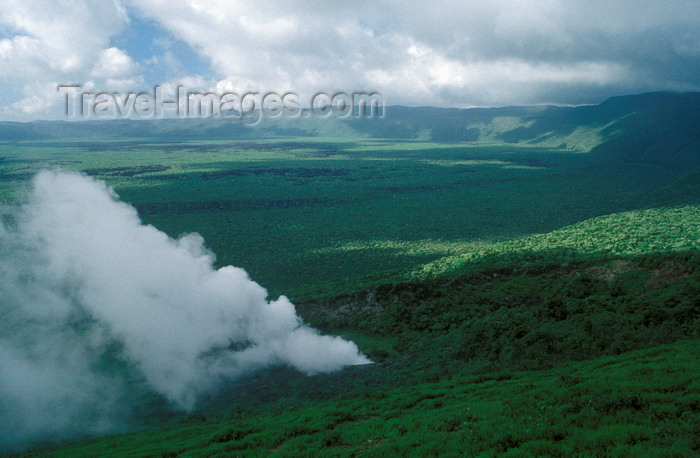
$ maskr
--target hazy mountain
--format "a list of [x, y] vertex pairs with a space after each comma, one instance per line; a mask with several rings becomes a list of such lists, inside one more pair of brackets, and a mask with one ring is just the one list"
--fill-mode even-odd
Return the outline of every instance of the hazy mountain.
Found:
[[364, 137], [485, 143], [502, 142], [528, 144], [572, 151], [602, 153], [626, 160], [636, 160], [677, 167], [696, 168], [700, 163], [700, 157], [697, 153], [700, 142], [700, 93], [676, 93], [658, 92], [609, 98], [598, 105], [569, 107], [545, 106], [458, 109], [448, 108], [388, 106], [383, 117], [364, 118], [360, 117], [332, 118], [308, 117], [263, 119], [255, 126], [246, 125], [237, 118], [203, 118], [140, 120], [37, 121], [28, 123], [0, 123], [0, 141], [52, 140], [105, 138], [136, 139], [156, 139], [160, 141], [177, 141], [207, 138], [218, 139], [263, 138], [292, 135], [318, 137]]

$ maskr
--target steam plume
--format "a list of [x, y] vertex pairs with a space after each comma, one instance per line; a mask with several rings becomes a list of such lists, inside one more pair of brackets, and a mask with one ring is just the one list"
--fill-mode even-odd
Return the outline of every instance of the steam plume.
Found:
[[47, 436], [65, 436], [76, 430], [98, 432], [117, 430], [130, 378], [114, 367], [117, 360], [180, 409], [190, 410], [200, 396], [217, 388], [221, 382], [273, 365], [287, 365], [307, 374], [335, 371], [347, 365], [369, 363], [353, 343], [337, 337], [324, 336], [304, 325], [287, 297], [267, 302], [267, 291], [249, 278], [244, 270], [230, 266], [213, 269], [213, 256], [196, 233], [173, 239], [151, 226], [142, 225], [134, 208], [117, 200], [116, 194], [101, 182], [77, 173], [47, 170], [35, 176], [29, 202], [0, 226], [0, 430], [4, 430], [0, 448]]

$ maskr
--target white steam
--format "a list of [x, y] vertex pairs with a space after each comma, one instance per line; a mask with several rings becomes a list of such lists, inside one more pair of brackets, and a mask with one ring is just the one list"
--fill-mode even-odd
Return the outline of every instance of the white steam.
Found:
[[244, 270], [229, 266], [214, 270], [212, 254], [205, 249], [201, 236], [192, 233], [175, 240], [151, 226], [142, 225], [134, 208], [117, 200], [116, 194], [103, 183], [76, 173], [48, 171], [36, 175], [29, 201], [11, 221], [0, 225], [0, 429], [6, 433], [0, 447], [52, 435], [59, 437], [76, 430], [99, 432], [118, 429], [119, 407], [129, 384], [128, 376], [116, 375], [113, 360], [123, 361], [154, 389], [182, 410], [191, 409], [198, 397], [216, 388], [221, 382], [271, 365], [288, 365], [310, 375], [370, 362], [353, 343], [337, 337], [324, 336], [304, 325], [286, 296], [268, 303], [266, 290], [250, 279]]

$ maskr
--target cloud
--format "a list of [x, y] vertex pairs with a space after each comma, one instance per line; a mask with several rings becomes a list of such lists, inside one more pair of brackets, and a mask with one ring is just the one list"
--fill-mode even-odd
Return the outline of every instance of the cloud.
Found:
[[121, 50], [115, 47], [110, 47], [100, 52], [95, 65], [90, 72], [90, 76], [100, 78], [122, 79], [134, 77], [138, 70], [137, 66], [130, 57]]
[[160, 0], [145, 0], [137, 8], [208, 57], [216, 70], [235, 86], [285, 87], [305, 93], [355, 88], [373, 88], [383, 93], [390, 103], [459, 106], [549, 102], [546, 89], [568, 87], [571, 95], [565, 104], [579, 97], [579, 103], [590, 102], [591, 93], [604, 95], [605, 91], [699, 88], [698, 78], [679, 70], [688, 64], [697, 69], [697, 58], [677, 51], [695, 49], [690, 33], [700, 17], [700, 9], [694, 1], [670, 5], [656, 2], [598, 2], [548, 1], [535, 4], [510, 1], [484, 2], [455, 2], [442, 8], [426, 8], [420, 2], [403, 2], [396, 8], [393, 2], [354, 2], [342, 5], [319, 2], [256, 2], [255, 7], [243, 2], [179, 1], [174, 9], [165, 11]]
[[[700, 3], [690, 0], [674, 2], [550, 0], [534, 3], [505, 0], [442, 3], [430, 8], [415, 0], [354, 1], [340, 4], [320, 1], [262, 0], [254, 3], [237, 0], [124, 0], [120, 3], [84, 3], [70, 15], [46, 16], [57, 7], [42, 8], [40, 0], [35, 0], [5, 21], [15, 33], [0, 45], [0, 62], [15, 62], [24, 84], [38, 68], [55, 77], [88, 76], [92, 67], [82, 67], [80, 63], [110, 48], [109, 38], [132, 23], [153, 24], [155, 38], [183, 43], [198, 59], [153, 51], [152, 62], [163, 62], [162, 79], [197, 77], [242, 92], [246, 90], [296, 91], [306, 96], [318, 92], [373, 90], [381, 92], [389, 104], [460, 106], [544, 103], [593, 103], [611, 95], [654, 90], [700, 90], [700, 40], [696, 24], [700, 21]], [[74, 19], [80, 16], [104, 27], [86, 29]], [[59, 43], [77, 43], [76, 29], [87, 44], [74, 49]], [[187, 74], [167, 74], [183, 61]], [[48, 23], [51, 17], [50, 32], [27, 32]], [[198, 69], [186, 64], [199, 59], [207, 64]], [[56, 45], [48, 38], [65, 35]], [[424, 50], [429, 55], [417, 56], [414, 50]], [[147, 58], [135, 62], [145, 68]]]
[[[21, 94], [19, 100], [14, 100], [14, 107], [4, 106], [5, 117], [10, 119], [14, 113], [18, 120], [27, 119], [22, 113], [31, 114], [30, 120], [42, 112], [46, 118], [61, 112], [59, 108], [61, 100], [56, 90], [57, 84], [82, 83], [95, 78], [90, 74], [95, 64], [109, 48], [109, 38], [120, 32], [128, 23], [126, 12], [116, 1], [94, 2], [86, 0], [62, 0], [54, 1], [32, 0], [4, 0], [0, 17], [0, 27], [6, 30], [9, 37], [0, 40], [0, 90], [5, 94]], [[99, 84], [113, 78], [109, 73], [98, 79]], [[38, 106], [44, 107], [40, 110], [26, 108]], [[52, 91], [47, 91], [47, 86], [51, 87]]]
[[238, 378], [268, 366], [287, 365], [309, 375], [340, 370], [343, 366], [369, 363], [353, 343], [334, 336], [323, 336], [301, 322], [292, 303], [284, 296], [268, 302], [266, 289], [251, 280], [244, 270], [230, 266], [213, 269], [213, 254], [206, 250], [201, 237], [193, 233], [174, 240], [151, 226], [142, 225], [134, 208], [117, 200], [116, 194], [103, 183], [75, 173], [48, 171], [36, 175], [29, 201], [0, 231], [0, 393], [0, 428], [7, 432], [0, 441], [0, 447], [48, 437], [59, 438], [77, 433], [114, 431], [123, 426], [123, 409], [130, 404], [127, 387], [132, 379], [140, 379], [180, 409], [190, 410], [202, 394], [214, 392], [226, 380]]

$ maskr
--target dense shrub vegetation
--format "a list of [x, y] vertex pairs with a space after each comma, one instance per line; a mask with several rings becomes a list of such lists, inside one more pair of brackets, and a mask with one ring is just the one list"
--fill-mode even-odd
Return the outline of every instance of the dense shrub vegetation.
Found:
[[22, 202], [22, 190], [34, 172], [45, 167], [75, 168], [105, 181], [137, 208], [143, 220], [174, 236], [199, 231], [222, 265], [242, 266], [274, 296], [285, 294], [293, 298], [302, 317], [320, 330], [352, 339], [375, 363], [308, 378], [287, 368], [272, 369], [223, 385], [217, 395], [201, 401], [190, 415], [174, 412], [161, 397], [146, 395], [139, 416], [144, 431], [31, 452], [38, 456], [314, 456], [658, 456], [681, 457], [700, 455], [700, 390], [700, 191], [696, 94], [647, 94], [611, 99], [595, 107], [515, 107], [479, 110], [410, 109], [397, 107], [382, 120], [268, 125], [256, 131], [217, 122], [91, 123], [0, 124], [0, 211]]
[[[122, 198], [136, 206], [143, 220], [174, 236], [193, 231], [201, 233], [221, 266], [230, 264], [243, 267], [274, 296], [284, 294], [298, 300], [355, 288], [352, 282], [391, 271], [424, 269], [438, 272], [454, 270], [462, 257], [472, 265], [474, 258], [483, 257], [485, 266], [498, 251], [508, 250], [510, 245], [490, 247], [495, 243], [545, 233], [601, 215], [630, 210], [694, 203], [688, 189], [696, 189], [691, 180], [683, 187], [673, 185], [687, 175], [676, 169], [643, 163], [622, 164], [595, 154], [526, 145], [413, 142], [391, 142], [382, 140], [313, 138], [303, 141], [275, 140], [176, 142], [121, 140], [47, 141], [0, 144], [0, 203], [11, 204], [21, 201], [21, 189], [34, 172], [48, 166], [78, 169], [110, 183]], [[630, 221], [620, 221], [626, 232], [650, 217], [660, 222], [665, 215], [648, 214], [630, 215]], [[548, 239], [531, 239], [532, 250], [545, 250], [549, 242], [558, 243], [555, 234]], [[658, 238], [651, 243], [673, 248], [674, 240]], [[570, 237], [566, 250], [579, 250]], [[630, 244], [620, 237], [614, 245]], [[669, 237], [679, 232], [668, 226]], [[599, 251], [610, 250], [600, 243]]]
[[307, 408], [286, 408], [266, 413], [237, 414], [206, 420], [194, 417], [178, 427], [105, 439], [52, 451], [50, 456], [259, 456], [271, 454], [298, 455], [369, 456], [399, 455], [418, 456], [610, 456], [689, 456], [700, 452], [698, 424], [698, 341], [687, 341], [585, 362], [564, 365], [552, 370], [537, 372], [502, 372], [485, 375], [460, 376], [440, 381], [387, 390], [367, 390], [350, 398], [318, 402]]
[[353, 337], [377, 363], [334, 374], [308, 378], [287, 369], [271, 370], [223, 389], [219, 396], [199, 406], [198, 412], [165, 430], [105, 439], [55, 451], [55, 456], [164, 455], [202, 456], [236, 454], [256, 456], [276, 452], [301, 455], [323, 453], [344, 456], [363, 454], [552, 456], [662, 454], [666, 456], [687, 456], [700, 451], [697, 435], [698, 409], [697, 360], [700, 300], [700, 252], [693, 248], [682, 252], [618, 258], [612, 261], [581, 257], [569, 262], [475, 271], [468, 274], [382, 285], [349, 295], [299, 305], [303, 316], [324, 330]]

